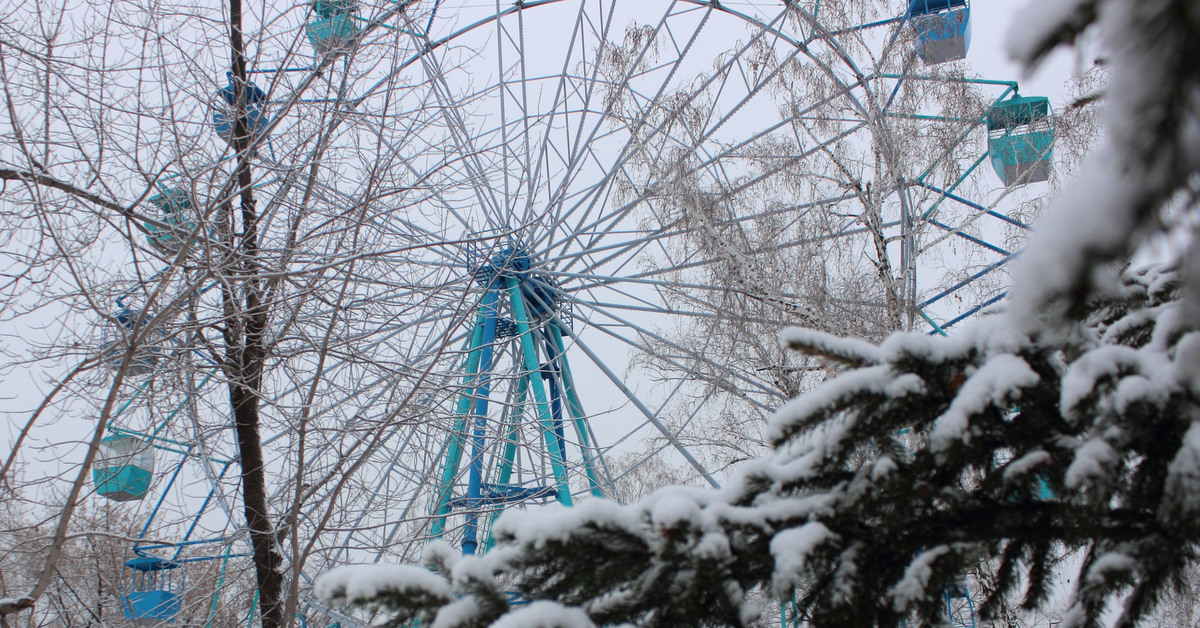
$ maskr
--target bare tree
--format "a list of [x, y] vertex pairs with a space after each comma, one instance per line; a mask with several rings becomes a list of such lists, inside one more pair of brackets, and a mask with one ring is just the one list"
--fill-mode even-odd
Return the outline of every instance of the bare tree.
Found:
[[[685, 288], [667, 291], [679, 311], [704, 311], [687, 322], [640, 339], [654, 348], [641, 363], [664, 386], [684, 375], [694, 383], [674, 403], [672, 422], [717, 470], [761, 454], [767, 448], [762, 433], [766, 418], [784, 403], [836, 373], [842, 365], [784, 351], [776, 338], [779, 327], [795, 324], [876, 341], [899, 329], [935, 329], [976, 305], [995, 301], [1006, 290], [1006, 260], [1020, 249], [1048, 185], [1004, 188], [981, 157], [989, 147], [984, 120], [992, 103], [1012, 95], [1017, 84], [975, 76], [964, 62], [925, 64], [918, 55], [917, 31], [904, 16], [908, 2], [792, 2], [778, 32], [803, 44], [797, 48], [778, 44], [782, 36], [748, 41], [720, 56], [735, 61], [693, 82], [713, 81], [709, 90], [690, 86], [661, 107], [634, 117], [629, 132], [642, 140], [637, 161], [623, 185], [624, 198], [646, 200], [645, 222], [687, 235], [671, 241], [655, 268]], [[721, 133], [720, 86], [736, 80], [781, 112], [784, 130], [728, 141], [721, 156], [723, 177], [714, 177], [704, 167], [703, 141]], [[1070, 106], [1062, 106], [1055, 120], [1057, 165], [1052, 186], [1070, 171], [1098, 134], [1093, 104], [1103, 79], [1094, 71], [1082, 76]], [[637, 109], [637, 95], [619, 87], [631, 64], [651, 65], [659, 43], [647, 43], [649, 27], [630, 27], [623, 42], [600, 57], [613, 86], [607, 105], [617, 112]], [[696, 419], [696, 406], [720, 398], [721, 410]], [[679, 137], [694, 138], [695, 145], [680, 144]]]
[[[173, 466], [154, 485], [179, 492], [177, 508], [209, 509], [172, 520], [160, 510], [147, 530], [117, 534], [96, 576], [116, 580], [134, 539], [172, 541], [209, 531], [222, 545], [191, 571], [197, 582], [225, 582], [223, 600], [198, 586], [189, 591], [199, 617], [236, 608], [245, 615], [254, 594], [262, 626], [290, 625], [300, 608], [306, 560], [324, 547], [318, 540], [361, 466], [357, 463], [399, 419], [422, 372], [396, 367], [409, 359], [409, 349], [384, 350], [365, 331], [371, 313], [386, 307], [394, 318], [432, 297], [420, 277], [394, 277], [392, 270], [413, 249], [429, 245], [396, 229], [387, 216], [432, 194], [400, 167], [394, 145], [437, 120], [426, 112], [406, 110], [387, 95], [397, 79], [386, 76], [374, 101], [366, 88], [380, 79], [375, 64], [414, 44], [406, 37], [377, 37], [373, 46], [355, 47], [356, 38], [312, 58], [308, 42], [235, 0], [221, 6], [177, 8], [148, 2], [66, 7], [34, 0], [7, 7], [0, 38], [5, 113], [0, 158], [5, 246], [3, 296], [8, 374], [35, 387], [50, 382], [47, 395], [21, 393], [2, 479], [36, 501], [46, 540], [3, 583], [2, 617], [36, 607], [41, 617], [67, 605], [79, 580], [63, 576], [82, 547], [74, 532], [97, 509], [116, 512], [117, 505], [97, 506], [92, 479], [104, 439], [116, 430], [153, 444]], [[362, 378], [384, 374], [395, 383], [374, 422], [345, 427], [352, 410], [337, 406]], [[422, 13], [402, 3], [377, 10], [361, 31], [387, 33], [381, 23], [421, 19]], [[36, 488], [14, 475], [21, 466], [47, 478]], [[313, 17], [307, 6], [284, 17], [299, 26]], [[241, 583], [247, 552], [255, 585]], [[82, 592], [71, 608], [94, 606]], [[335, 156], [327, 151], [335, 137], [345, 146]], [[197, 556], [179, 544], [175, 556]], [[366, 119], [354, 107], [375, 107]], [[228, 599], [240, 588], [245, 599]]]

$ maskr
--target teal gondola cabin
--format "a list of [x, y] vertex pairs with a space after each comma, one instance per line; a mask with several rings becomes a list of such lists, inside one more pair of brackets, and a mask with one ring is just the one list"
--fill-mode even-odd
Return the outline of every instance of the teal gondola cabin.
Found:
[[[124, 363], [127, 347], [132, 337], [139, 327], [139, 313], [127, 305], [122, 297], [116, 300], [116, 309], [112, 314], [110, 321], [103, 327], [102, 350], [102, 361], [114, 370], [121, 368]], [[152, 373], [165, 353], [161, 345], [165, 337], [160, 330], [152, 330], [149, 334], [143, 337], [140, 344], [135, 350], [126, 368], [127, 375], [137, 376]], [[140, 325], [148, 323], [150, 316], [142, 314]]]
[[145, 222], [144, 225], [147, 230], [147, 241], [153, 247], [165, 253], [173, 255], [179, 252], [190, 235], [195, 229], [194, 214], [188, 193], [181, 189], [165, 189], [160, 193], [150, 197], [147, 201], [158, 210], [158, 222], [166, 226], [158, 226], [150, 222]]
[[1052, 163], [1052, 147], [1055, 137], [1049, 100], [1044, 97], [1015, 97], [994, 104], [987, 113], [988, 147], [994, 169], [1006, 186], [1011, 187], [1048, 180]]
[[968, 0], [911, 0], [906, 16], [914, 31], [915, 36], [916, 52], [928, 66], [965, 58], [969, 48], [971, 36], [970, 19], [970, 8]]
[[98, 494], [111, 500], [123, 502], [141, 499], [147, 495], [152, 483], [155, 459], [153, 447], [148, 443], [136, 437], [122, 435], [113, 435], [103, 438], [99, 446], [99, 456], [93, 467], [93, 480]]
[[149, 555], [137, 557], [126, 562], [125, 566], [131, 577], [123, 583], [124, 591], [121, 600], [125, 618], [132, 621], [136, 626], [161, 626], [174, 623], [181, 609], [183, 582], [180, 568], [182, 563]]
[[345, 52], [348, 48], [352, 47], [359, 32], [356, 15], [357, 3], [353, 0], [315, 0], [312, 4], [313, 20], [306, 25], [307, 36], [318, 57], [333, 53]]

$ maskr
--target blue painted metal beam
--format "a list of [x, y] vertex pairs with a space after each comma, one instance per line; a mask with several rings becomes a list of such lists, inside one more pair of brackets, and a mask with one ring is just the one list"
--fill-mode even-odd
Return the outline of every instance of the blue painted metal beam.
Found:
[[466, 424], [474, 392], [474, 386], [480, 358], [480, 346], [482, 342], [484, 325], [481, 311], [470, 337], [462, 385], [464, 389], [460, 395], [451, 432], [447, 436], [446, 457], [443, 462], [441, 475], [432, 512], [434, 516], [430, 534], [434, 539], [444, 534], [446, 519], [450, 512], [449, 506], [455, 477], [458, 471], [466, 441]]
[[[205, 499], [198, 510], [182, 540], [178, 547], [172, 560], [178, 560], [184, 544], [188, 543], [191, 536], [198, 524], [201, 517], [212, 500], [216, 492], [216, 485], [209, 492]], [[222, 479], [232, 464], [226, 462], [217, 478], [217, 482]]]
[[1007, 296], [1007, 291], [1000, 294], [963, 313], [941, 326], [941, 329], [936, 329], [928, 333], [931, 335], [938, 334], [947, 335], [944, 330], [972, 316], [985, 308], [990, 306], [1002, 300]]
[[1025, 230], [1032, 229], [1029, 225], [1005, 215], [963, 198], [950, 192], [924, 182], [920, 180], [917, 185], [938, 193], [946, 198], [957, 201], [961, 204], [984, 212], [992, 216], [1012, 225]]
[[[566, 476], [565, 457], [554, 434], [553, 426], [548, 399], [539, 378], [531, 378], [530, 382], [534, 395], [537, 412], [558, 492], [558, 501], [570, 507], [573, 503]], [[512, 277], [505, 277], [521, 350], [524, 369], [531, 373], [539, 371], [536, 349], [524, 301], [517, 279]]]
[[556, 359], [559, 363], [569, 412], [572, 417], [585, 465], [585, 469], [593, 496], [604, 497], [596, 473], [594, 452], [590, 440], [589, 431], [583, 409], [565, 351], [562, 334], [557, 322], [551, 321], [549, 329], [554, 346]]
[[[176, 467], [167, 484], [162, 491], [158, 501], [146, 521], [138, 535], [137, 540], [132, 548], [134, 552], [138, 551], [140, 541], [144, 538], [155, 516], [161, 508], [167, 494], [170, 490], [187, 460], [186, 454]], [[191, 447], [187, 448], [190, 454]]]
[[997, 253], [1007, 256], [1012, 256], [1013, 253], [987, 242], [979, 238], [964, 233], [961, 229], [955, 228], [935, 220], [928, 220], [927, 222], [955, 235]]
[[562, 397], [559, 384], [559, 368], [557, 364], [557, 353], [551, 339], [545, 336], [543, 331], [543, 339], [547, 357], [546, 363], [540, 369], [542, 378], [547, 383], [550, 395], [550, 406], [554, 432], [559, 444], [559, 448], [566, 457], [566, 446], [562, 414]]
[[493, 365], [498, 313], [498, 289], [492, 288], [487, 291], [481, 309], [482, 325], [481, 352], [476, 388], [471, 398], [472, 436], [472, 451], [470, 461], [468, 486], [466, 523], [462, 545], [463, 553], [469, 555], [475, 554], [478, 546], [478, 509], [482, 495], [483, 471], [483, 459], [487, 422], [487, 415]]
[[[530, 375], [522, 374], [517, 381], [517, 388], [511, 407], [506, 409], [507, 415], [504, 421], [506, 427], [504, 449], [500, 463], [497, 484], [502, 485], [507, 485], [511, 482], [512, 474], [515, 464], [517, 449], [517, 440], [528, 394]], [[488, 531], [485, 544], [485, 551], [489, 551], [494, 545], [494, 538], [491, 532], [495, 521], [502, 512], [498, 509], [492, 513], [487, 527]]]
[[1017, 257], [1020, 253], [1019, 252], [1008, 256], [963, 280], [951, 287], [919, 304], [917, 308], [923, 308], [942, 299], [963, 287], [980, 278], [1000, 268]]

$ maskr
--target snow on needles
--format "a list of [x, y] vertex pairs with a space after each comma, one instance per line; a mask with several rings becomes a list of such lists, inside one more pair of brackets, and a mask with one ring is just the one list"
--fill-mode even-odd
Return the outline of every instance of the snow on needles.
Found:
[[[836, 408], [864, 393], [868, 393], [895, 398], [924, 392], [924, 383], [919, 376], [911, 374], [897, 376], [888, 366], [876, 366], [851, 371], [825, 383], [813, 391], [789, 401], [768, 422], [768, 439], [777, 443], [787, 437], [793, 430], [796, 423], [811, 415]], [[828, 439], [835, 440], [843, 434], [845, 430], [831, 431]]]
[[314, 593], [323, 603], [334, 605], [352, 605], [367, 602], [375, 602], [382, 598], [393, 596], [410, 597], [423, 597], [448, 601], [452, 598], [451, 587], [445, 579], [421, 567], [409, 565], [350, 565], [336, 568], [319, 577], [314, 586]]
[[1132, 403], [1150, 401], [1161, 403], [1180, 387], [1175, 365], [1166, 353], [1151, 347], [1138, 349], [1117, 345], [1094, 347], [1074, 362], [1062, 380], [1061, 400], [1060, 404], [1066, 414], [1072, 414], [1080, 411], [1080, 405], [1097, 394], [1099, 381], [1110, 378], [1120, 378], [1110, 408], [1121, 412]]
[[933, 576], [933, 563], [943, 556], [951, 552], [950, 547], [942, 545], [924, 552], [909, 564], [901, 581], [890, 591], [895, 611], [902, 611], [916, 601], [925, 598], [926, 590]]
[[1065, 483], [1068, 488], [1078, 488], [1087, 483], [1090, 479], [1104, 477], [1120, 458], [1116, 450], [1103, 438], [1096, 437], [1090, 439], [1077, 449], [1075, 457], [1066, 472]]
[[967, 378], [948, 409], [937, 421], [930, 436], [931, 448], [934, 452], [943, 452], [958, 443], [964, 442], [969, 436], [969, 416], [980, 412], [990, 405], [1004, 405], [1018, 389], [1034, 387], [1041, 379], [1022, 358], [1012, 355], [1000, 354], [991, 357], [974, 373]]
[[1182, 519], [1195, 519], [1200, 512], [1200, 422], [1193, 422], [1184, 437], [1184, 443], [1169, 466], [1169, 475], [1166, 482], [1167, 494], [1165, 507], [1176, 511], [1170, 514]]
[[1034, 451], [1030, 452], [1006, 465], [1003, 474], [1004, 480], [1010, 482], [1018, 479], [1032, 471], [1042, 467], [1049, 466], [1053, 460], [1052, 455], [1043, 450], [1039, 449]]
[[1086, 584], [1093, 586], [1101, 585], [1112, 574], [1119, 574], [1132, 571], [1137, 567], [1136, 561], [1128, 555], [1117, 552], [1109, 552], [1097, 558], [1088, 570], [1086, 578]]
[[1172, 194], [1185, 190], [1200, 165], [1200, 128], [1192, 106], [1179, 106], [1192, 101], [1200, 79], [1200, 68], [1194, 62], [1194, 24], [1178, 16], [1189, 14], [1188, 4], [1177, 0], [1033, 0], [1016, 18], [1008, 40], [1009, 53], [1031, 66], [1060, 44], [1069, 43], [1092, 23], [1098, 23], [1111, 75], [1105, 94], [1107, 140], [1085, 164], [1080, 176], [1069, 186], [1040, 221], [1014, 271], [1011, 309], [1025, 325], [1036, 325], [1049, 314], [1051, 322], [1060, 322], [1079, 295], [1084, 295], [1097, 286], [1097, 277], [1106, 262], [1126, 257], [1159, 228]]
[[806, 328], [787, 328], [780, 335], [781, 343], [788, 348], [806, 353], [813, 353], [847, 363], [855, 365], [877, 364], [882, 361], [882, 355], [877, 347], [867, 342], [858, 339], [842, 337]]
[[1043, 1], [1030, 3], [1014, 19], [1014, 24], [1020, 24], [1020, 28], [1009, 28], [1006, 40], [1006, 47], [1012, 56], [1029, 62], [1044, 54], [1046, 42], [1053, 40], [1058, 29], [1074, 26], [1077, 31], [1083, 28], [1088, 15], [1095, 5], [1095, 0], [1060, 0], [1056, 2], [1047, 2]]
[[582, 609], [567, 607], [557, 603], [545, 601], [535, 601], [514, 611], [508, 613], [499, 620], [492, 624], [492, 628], [595, 628], [595, 625]]
[[607, 500], [584, 500], [569, 509], [554, 505], [525, 510], [507, 510], [496, 522], [493, 533], [499, 538], [508, 539], [540, 549], [551, 543], [569, 541], [575, 531], [589, 525], [616, 529], [637, 530], [642, 527], [643, 521], [635, 510]]
[[774, 563], [774, 571], [772, 575], [772, 587], [776, 595], [782, 599], [792, 590], [801, 586], [807, 577], [805, 566], [808, 556], [824, 543], [839, 538], [823, 524], [819, 522], [809, 522], [798, 528], [781, 531], [773, 537], [770, 543], [770, 550]]

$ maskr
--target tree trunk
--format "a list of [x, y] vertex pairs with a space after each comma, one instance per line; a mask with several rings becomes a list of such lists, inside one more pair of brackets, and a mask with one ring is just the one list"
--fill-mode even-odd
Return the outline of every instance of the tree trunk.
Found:
[[242, 473], [241, 477], [245, 515], [250, 533], [261, 608], [261, 620], [263, 628], [277, 628], [283, 624], [281, 601], [283, 588], [282, 556], [278, 548], [267, 505], [267, 494], [259, 422], [258, 399], [256, 392], [247, 386], [231, 383], [230, 396], [234, 410]]
[[234, 245], [233, 276], [224, 284], [226, 368], [238, 442], [244, 510], [250, 534], [257, 580], [262, 628], [278, 628], [282, 625], [283, 559], [271, 521], [267, 500], [264, 458], [261, 439], [259, 406], [263, 368], [267, 353], [264, 335], [268, 320], [266, 307], [262, 299], [262, 279], [260, 275], [256, 209], [250, 166], [252, 138], [247, 123], [247, 84], [245, 52], [241, 21], [242, 13], [241, 0], [230, 0], [230, 37], [235, 104], [233, 131], [233, 146], [237, 154], [236, 180], [240, 198], [241, 233], [229, 232]]

